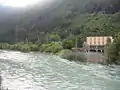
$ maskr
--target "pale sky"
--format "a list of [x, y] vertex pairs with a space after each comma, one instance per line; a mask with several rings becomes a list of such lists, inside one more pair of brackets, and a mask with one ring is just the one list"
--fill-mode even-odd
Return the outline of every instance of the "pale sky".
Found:
[[0, 4], [8, 6], [17, 7], [26, 7], [28, 5], [36, 4], [37, 2], [41, 2], [41, 3], [46, 0], [0, 0]]

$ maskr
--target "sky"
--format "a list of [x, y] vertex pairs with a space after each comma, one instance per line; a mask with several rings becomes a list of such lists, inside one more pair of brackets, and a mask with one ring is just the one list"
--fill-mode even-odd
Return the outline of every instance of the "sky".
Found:
[[2, 5], [16, 7], [25, 7], [29, 5], [36, 4], [37, 2], [41, 2], [41, 3], [45, 1], [46, 0], [0, 0], [0, 4]]

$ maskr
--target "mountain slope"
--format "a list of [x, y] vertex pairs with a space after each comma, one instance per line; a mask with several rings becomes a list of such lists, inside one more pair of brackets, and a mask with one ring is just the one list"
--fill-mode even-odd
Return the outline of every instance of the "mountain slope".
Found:
[[[120, 27], [119, 26], [119, 13], [116, 13], [120, 11], [120, 1], [118, 0], [72, 0], [53, 0], [52, 2], [42, 6], [43, 7], [39, 6], [39, 2], [36, 6], [32, 7], [27, 8], [29, 9], [22, 9], [4, 8], [0, 8], [0, 13], [2, 13], [2, 15], [0, 17], [0, 41], [3, 42], [12, 42], [12, 43], [16, 41], [15, 39], [17, 36], [18, 41], [24, 41], [26, 37], [30, 40], [28, 41], [35, 41], [37, 40], [36, 33], [39, 33], [39, 36], [45, 36], [48, 32], [50, 33], [58, 31], [61, 38], [65, 35], [62, 35], [63, 33], [67, 35], [71, 33], [79, 32], [77, 35], [87, 36], [92, 35], [114, 35], [111, 33], [116, 33]], [[41, 35], [40, 33], [44, 33], [45, 35]], [[112, 30], [115, 29], [114, 31]]]

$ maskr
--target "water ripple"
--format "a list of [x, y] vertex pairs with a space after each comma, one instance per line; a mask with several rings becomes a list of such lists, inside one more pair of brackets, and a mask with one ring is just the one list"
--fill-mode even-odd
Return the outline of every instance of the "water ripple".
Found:
[[120, 66], [115, 66], [109, 67], [111, 66], [106, 66], [95, 64], [82, 64], [84, 63], [78, 64], [74, 62], [70, 62], [67, 60], [61, 59], [60, 57], [52, 55], [47, 55], [39, 53], [25, 53], [10, 51], [0, 51], [0, 70], [2, 74], [3, 78], [3, 83], [4, 87], [7, 87], [11, 90], [120, 90]]

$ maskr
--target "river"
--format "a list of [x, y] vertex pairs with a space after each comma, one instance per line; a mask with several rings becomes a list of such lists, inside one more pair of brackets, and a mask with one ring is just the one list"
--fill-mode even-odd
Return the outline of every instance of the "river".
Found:
[[6, 89], [8, 86], [9, 90], [120, 90], [120, 66], [107, 66], [96, 64], [83, 63], [77, 64], [78, 63], [67, 61], [69, 60], [62, 59], [56, 56], [51, 55], [47, 55], [35, 52], [33, 53], [25, 53], [13, 51], [0, 51], [0, 69], [3, 79], [3, 85]]

